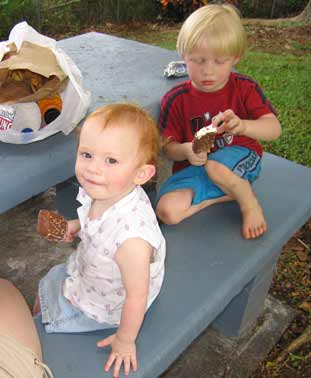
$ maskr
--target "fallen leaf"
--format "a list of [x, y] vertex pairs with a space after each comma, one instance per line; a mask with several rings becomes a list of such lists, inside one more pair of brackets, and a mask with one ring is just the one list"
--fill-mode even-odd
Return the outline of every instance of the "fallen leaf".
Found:
[[304, 302], [298, 307], [307, 312], [311, 312], [311, 304], [310, 302], [306, 302], [306, 301]]
[[294, 251], [304, 251], [305, 248], [301, 245], [294, 245], [296, 246], [292, 246], [291, 249]]
[[303, 262], [306, 261], [307, 261], [308, 257], [308, 254], [302, 251], [297, 251], [296, 254], [299, 260]]
[[301, 293], [302, 292], [296, 291], [292, 293], [292, 296], [295, 297], [299, 296]]

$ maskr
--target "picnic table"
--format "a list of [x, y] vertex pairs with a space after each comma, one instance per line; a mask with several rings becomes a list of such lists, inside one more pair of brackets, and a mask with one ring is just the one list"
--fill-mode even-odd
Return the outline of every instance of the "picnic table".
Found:
[[[206, 209], [175, 226], [161, 225], [167, 244], [166, 274], [162, 291], [147, 313], [137, 341], [139, 368], [131, 377], [155, 378], [161, 375], [198, 335], [210, 325], [228, 336], [239, 336], [252, 327], [262, 312], [278, 258], [282, 247], [298, 228], [308, 220], [311, 214], [311, 169], [271, 154], [265, 153], [263, 159], [263, 173], [253, 186], [265, 213], [269, 228], [266, 234], [255, 240], [244, 240], [240, 233], [241, 222], [239, 209], [236, 203], [221, 204]], [[121, 101], [136, 102], [157, 118], [159, 114], [159, 99], [166, 91], [182, 79], [169, 80], [163, 77], [163, 69], [170, 61], [179, 59], [176, 52], [99, 33], [91, 32], [58, 42], [77, 64], [82, 73], [86, 87], [92, 92], [93, 98], [90, 112], [101, 105]], [[74, 132], [67, 136], [58, 133], [42, 141], [27, 145], [11, 145], [0, 143], [0, 212], [4, 212], [25, 200], [54, 186], [69, 182], [66, 192], [75, 191], [75, 182], [70, 180], [74, 174], [74, 167], [77, 139]], [[111, 331], [90, 332], [81, 334], [47, 334], [39, 319], [35, 319], [43, 348], [44, 358], [54, 372], [56, 378], [87, 378], [112, 377], [112, 373], [103, 373], [103, 363], [110, 350], [96, 350], [96, 341]], [[73, 206], [67, 199], [60, 210], [65, 213]]]
[[[81, 70], [85, 86], [92, 92], [92, 101], [89, 113], [102, 105], [114, 102], [127, 101], [137, 103], [149, 111], [151, 115], [157, 118], [159, 114], [159, 98], [174, 84], [182, 79], [169, 80], [163, 76], [163, 70], [169, 62], [179, 58], [176, 52], [100, 33], [91, 32], [57, 42], [58, 46], [64, 50], [73, 60]], [[22, 202], [68, 179], [74, 175], [74, 168], [77, 139], [75, 131], [68, 135], [58, 133], [42, 141], [21, 145], [17, 145], [0, 142], [0, 175], [2, 184], [0, 188], [0, 214]]]

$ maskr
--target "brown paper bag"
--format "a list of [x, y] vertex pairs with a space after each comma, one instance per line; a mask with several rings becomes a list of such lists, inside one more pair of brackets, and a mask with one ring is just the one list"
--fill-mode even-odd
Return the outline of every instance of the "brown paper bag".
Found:
[[[0, 141], [5, 143], [26, 144], [40, 141], [59, 132], [69, 134], [81, 121], [86, 115], [91, 102], [91, 92], [84, 87], [82, 74], [77, 66], [72, 60], [62, 49], [58, 47], [56, 41], [39, 33], [25, 22], [21, 22], [14, 26], [10, 33], [8, 41], [0, 41], [0, 112], [3, 122], [0, 126]], [[63, 105], [60, 114], [51, 123], [41, 125], [41, 110], [36, 102], [55, 94], [56, 91]], [[28, 132], [22, 131], [28, 128]]]
[[54, 93], [63, 91], [67, 83], [67, 77], [59, 65], [55, 55], [51, 49], [37, 45], [27, 41], [24, 41], [18, 53], [16, 51], [16, 47], [14, 43], [8, 45], [10, 51], [4, 55], [0, 65], [0, 103], [33, 102], [45, 98]]

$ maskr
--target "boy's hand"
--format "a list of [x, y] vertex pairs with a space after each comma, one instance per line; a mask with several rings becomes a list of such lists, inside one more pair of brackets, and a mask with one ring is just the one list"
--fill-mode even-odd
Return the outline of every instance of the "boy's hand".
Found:
[[68, 220], [67, 223], [67, 228], [66, 233], [63, 240], [65, 242], [72, 242], [76, 237], [80, 229], [80, 224], [79, 220]]
[[99, 341], [97, 344], [98, 347], [105, 347], [111, 345], [112, 350], [104, 368], [105, 371], [108, 372], [114, 363], [113, 377], [118, 378], [119, 376], [120, 369], [124, 364], [124, 370], [125, 376], [129, 376], [131, 365], [134, 372], [137, 370], [136, 347], [135, 342], [127, 342], [123, 341], [118, 338], [117, 333]]
[[184, 143], [185, 151], [185, 153], [187, 157], [187, 159], [191, 165], [198, 166], [204, 165], [207, 161], [207, 153], [205, 152], [197, 153], [197, 154], [193, 152], [192, 147], [192, 142]]
[[221, 126], [218, 127], [218, 134], [226, 132], [230, 133], [233, 135], [244, 135], [246, 129], [244, 121], [239, 118], [231, 109], [229, 109], [224, 112], [219, 114], [214, 118], [212, 122], [213, 126], [217, 127], [218, 124], [222, 122]]

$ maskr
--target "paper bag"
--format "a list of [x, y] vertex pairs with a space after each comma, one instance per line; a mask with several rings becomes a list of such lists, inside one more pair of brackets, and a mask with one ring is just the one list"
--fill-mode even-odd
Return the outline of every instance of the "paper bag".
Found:
[[[62, 108], [60, 115], [52, 122], [37, 130], [25, 133], [12, 129], [0, 129], [0, 141], [18, 144], [35, 142], [61, 131], [65, 134], [69, 134], [85, 116], [91, 101], [91, 93], [83, 87], [81, 72], [75, 64], [63, 50], [56, 46], [56, 41], [37, 32], [25, 22], [21, 22], [12, 29], [8, 41], [0, 42], [0, 104], [13, 107], [22, 102], [32, 106], [38, 101], [56, 93], [61, 96]], [[16, 77], [12, 81], [9, 76], [13, 75], [21, 75], [20, 81]]]

